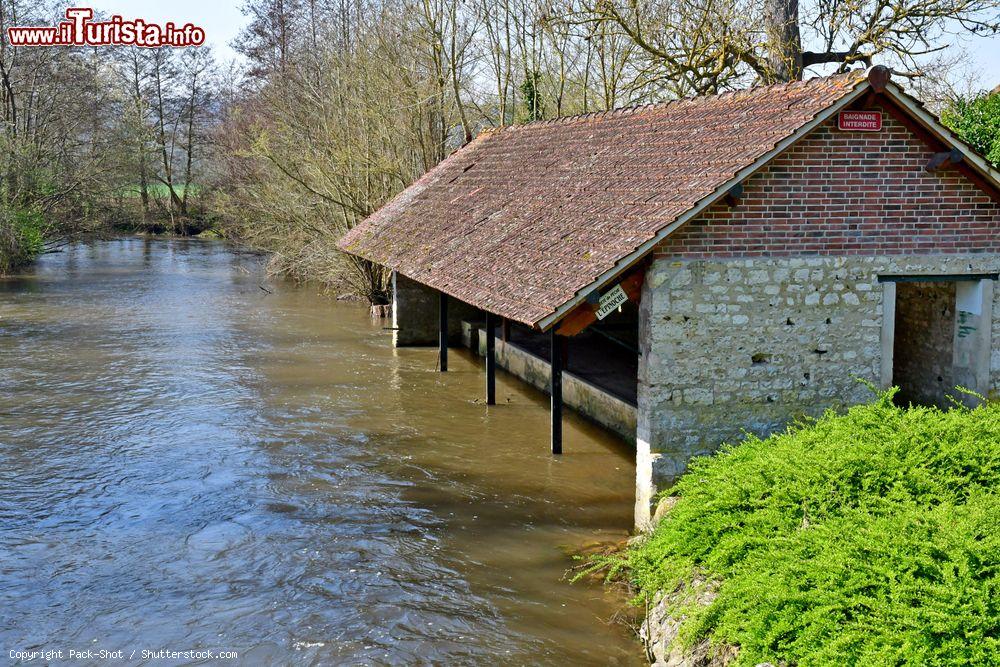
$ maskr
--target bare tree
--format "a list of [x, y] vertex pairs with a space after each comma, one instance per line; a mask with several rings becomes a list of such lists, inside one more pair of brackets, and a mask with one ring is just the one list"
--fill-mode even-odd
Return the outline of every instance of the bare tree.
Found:
[[194, 181], [194, 170], [196, 163], [196, 152], [204, 148], [207, 141], [207, 122], [211, 117], [211, 106], [213, 99], [215, 64], [210, 51], [207, 47], [186, 50], [181, 57], [181, 73], [184, 90], [185, 103], [184, 107], [185, 125], [183, 145], [184, 159], [182, 189], [180, 207], [182, 216], [187, 217], [189, 213], [188, 205]]
[[823, 64], [845, 68], [855, 63], [871, 64], [876, 57], [899, 67], [902, 74], [913, 76], [921, 74], [920, 58], [946, 48], [941, 38], [951, 32], [997, 33], [1000, 27], [1000, 0], [819, 0], [801, 12], [798, 0], [593, 0], [575, 19], [580, 22], [607, 22], [626, 35], [658, 65], [665, 79], [683, 80], [693, 92], [707, 92], [743, 82], [749, 76], [768, 82], [799, 79], [806, 69]]
[[6, 271], [65, 238], [80, 233], [98, 221], [111, 193], [118, 189], [120, 151], [117, 141], [118, 100], [107, 78], [104, 55], [92, 49], [61, 48], [57, 49], [19, 48], [7, 42], [7, 26], [53, 22], [58, 17], [54, 8], [43, 2], [28, 0], [0, 0], [0, 179], [0, 271]]

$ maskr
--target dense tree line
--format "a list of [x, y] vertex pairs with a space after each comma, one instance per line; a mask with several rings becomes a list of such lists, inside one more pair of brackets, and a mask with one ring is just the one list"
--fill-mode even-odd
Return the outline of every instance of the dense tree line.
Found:
[[41, 0], [0, 0], [0, 275], [83, 233], [102, 229], [116, 222], [187, 232], [192, 224], [201, 227], [198, 195], [209, 154], [209, 131], [215, 117], [216, 69], [208, 49], [162, 50], [119, 48], [13, 47], [7, 39], [6, 27], [20, 25], [55, 25], [65, 7]]
[[955, 63], [940, 56], [957, 34], [995, 34], [1000, 27], [1000, 0], [808, 0], [701, 0], [245, 0], [246, 28], [233, 45], [246, 57], [242, 71], [221, 75], [208, 49], [62, 48], [12, 48], [2, 33], [9, 24], [54, 25], [64, 7], [45, 0], [0, 0], [0, 271], [108, 221], [182, 233], [200, 230], [209, 216], [218, 216], [229, 236], [273, 254], [273, 269], [349, 289], [379, 304], [387, 299], [387, 276], [380, 268], [337, 253], [334, 242], [347, 230], [484, 128], [741, 88], [757, 82], [783, 81], [877, 62], [890, 65], [944, 108], [979, 110], [982, 105], [962, 107], [939, 68]]

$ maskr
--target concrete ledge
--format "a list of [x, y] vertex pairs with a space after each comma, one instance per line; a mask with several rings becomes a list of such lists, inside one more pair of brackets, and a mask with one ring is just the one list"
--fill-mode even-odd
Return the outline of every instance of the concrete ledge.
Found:
[[[637, 408], [608, 393], [579, 377], [564, 371], [563, 376], [563, 394], [564, 404], [590, 420], [614, 432], [629, 442], [636, 442]], [[551, 378], [551, 368], [548, 362], [511, 343], [506, 343], [498, 336], [495, 347], [498, 366], [547, 394]], [[485, 358], [486, 330], [463, 322], [463, 329], [469, 328], [468, 345]], [[474, 328], [475, 336], [471, 335]]]
[[[461, 322], [462, 334], [462, 345], [467, 348], [472, 350], [476, 350], [480, 349], [479, 342], [480, 333], [484, 330], [485, 322], [477, 320], [473, 321], [464, 320]], [[484, 356], [484, 351], [480, 356]]]

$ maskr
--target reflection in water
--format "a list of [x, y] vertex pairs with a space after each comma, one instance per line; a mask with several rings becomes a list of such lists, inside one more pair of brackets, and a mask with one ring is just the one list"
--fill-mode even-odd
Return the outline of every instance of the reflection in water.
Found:
[[334, 302], [282, 282], [262, 290], [259, 261], [210, 242], [127, 239], [72, 247], [45, 258], [33, 273], [0, 283], [0, 650], [89, 648], [186, 650], [199, 647], [238, 651], [242, 660], [279, 663], [366, 663], [641, 664], [640, 648], [622, 627], [607, 622], [624, 601], [598, 586], [566, 583], [562, 577], [571, 563], [563, 550], [597, 539], [621, 539], [629, 528], [634, 471], [628, 450], [596, 429], [569, 416], [563, 459], [549, 456], [546, 399], [507, 377], [498, 378], [499, 407], [482, 406], [482, 370], [469, 356], [455, 353], [454, 372], [436, 374], [433, 349], [392, 350], [386, 330], [370, 321], [365, 307]]

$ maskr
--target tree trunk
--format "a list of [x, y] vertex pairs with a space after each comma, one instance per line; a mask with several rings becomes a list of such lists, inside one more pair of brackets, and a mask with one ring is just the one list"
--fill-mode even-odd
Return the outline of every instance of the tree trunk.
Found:
[[766, 78], [768, 83], [783, 82], [801, 79], [802, 73], [802, 48], [799, 27], [799, 0], [765, 0], [765, 12], [767, 43], [767, 69]]
[[140, 81], [140, 63], [138, 55], [134, 50], [132, 54], [133, 77], [131, 82], [135, 109], [138, 138], [136, 142], [143, 222], [148, 220], [150, 212], [149, 181], [147, 167], [147, 161], [145, 139], [145, 118], [143, 102], [143, 93]]
[[196, 99], [198, 92], [197, 79], [198, 75], [197, 64], [194, 64], [195, 70], [192, 75], [191, 84], [191, 93], [188, 112], [187, 134], [186, 141], [186, 158], [184, 178], [184, 188], [180, 203], [181, 215], [185, 217], [188, 215], [188, 196], [191, 188], [192, 170], [193, 163], [195, 115]]
[[145, 158], [141, 158], [143, 161], [140, 166], [139, 174], [140, 178], [140, 194], [142, 210], [142, 217], [144, 223], [149, 219], [150, 210], [149, 185], [145, 163]]
[[169, 211], [172, 228], [176, 231], [175, 211], [180, 210], [180, 199], [177, 194], [174, 185], [172, 157], [172, 147], [169, 155], [165, 127], [166, 123], [164, 95], [163, 90], [161, 69], [162, 63], [158, 58], [155, 62], [155, 80], [156, 104], [158, 128], [158, 138], [164, 175], [162, 182], [167, 186], [169, 198]]

